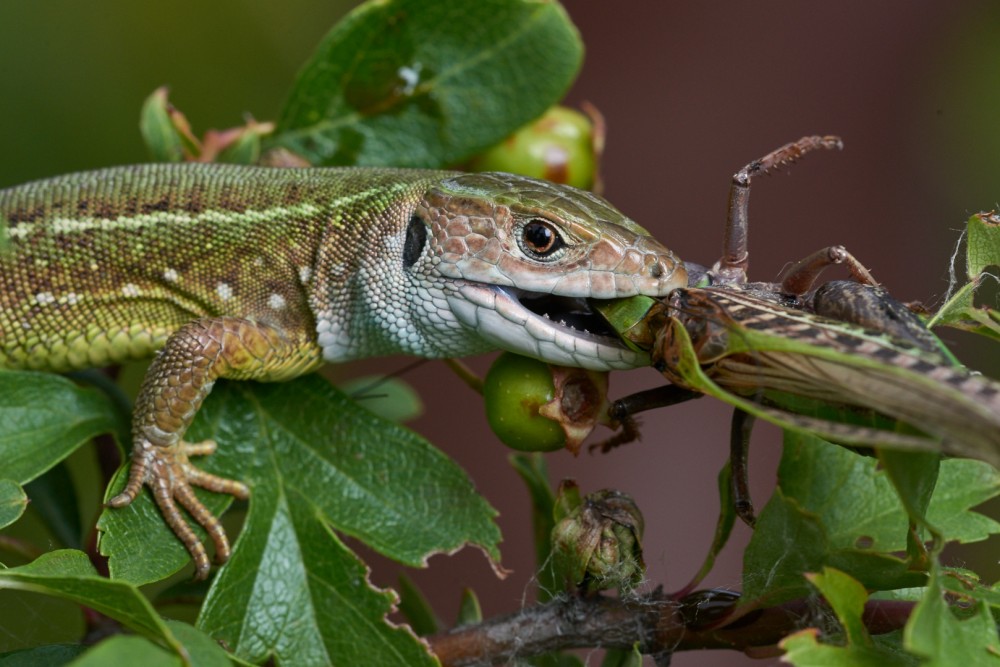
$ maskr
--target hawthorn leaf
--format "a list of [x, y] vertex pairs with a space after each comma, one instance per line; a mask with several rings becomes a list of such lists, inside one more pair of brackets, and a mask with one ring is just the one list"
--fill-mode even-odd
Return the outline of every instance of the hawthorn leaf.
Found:
[[945, 591], [940, 583], [941, 569], [936, 563], [932, 568], [930, 578], [924, 598], [916, 606], [904, 631], [904, 646], [911, 652], [924, 659], [920, 664], [932, 667], [945, 667], [953, 665], [1000, 665], [1000, 638], [995, 620], [985, 602], [974, 600], [970, 609], [962, 610], [964, 618], [959, 617], [945, 599]]
[[78, 386], [66, 378], [47, 373], [1, 370], [0, 375], [0, 423], [5, 424], [0, 436], [0, 459], [3, 463], [3, 477], [25, 484], [45, 472], [93, 437], [105, 433], [119, 434], [124, 430], [121, 417], [112, 401], [96, 388]]
[[287, 149], [316, 165], [349, 165], [439, 168], [453, 165], [495, 144], [563, 98], [583, 60], [581, 38], [558, 2], [534, 0], [441, 0], [431, 3], [420, 0], [371, 0], [354, 9], [326, 35], [300, 73], [279, 118], [275, 134], [265, 145]]
[[74, 550], [58, 550], [44, 554], [31, 563], [22, 566], [0, 570], [0, 589], [10, 589], [30, 591], [49, 595], [68, 600], [87, 606], [118, 621], [123, 625], [141, 635], [171, 649], [179, 655], [183, 652], [181, 644], [138, 588], [127, 582], [110, 580], [98, 574], [85, 553]]

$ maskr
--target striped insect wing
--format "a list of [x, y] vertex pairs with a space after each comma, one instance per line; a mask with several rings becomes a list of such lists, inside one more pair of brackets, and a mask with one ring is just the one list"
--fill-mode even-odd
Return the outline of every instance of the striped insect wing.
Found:
[[[853, 444], [939, 451], [947, 454], [980, 459], [1000, 468], [1000, 384], [952, 363], [945, 356], [910, 340], [894, 339], [872, 328], [811, 314], [731, 289], [691, 288], [678, 295], [676, 317], [686, 320], [705, 318], [713, 322], [699, 330], [710, 339], [698, 341], [691, 337], [700, 361], [711, 363], [708, 374], [723, 389], [769, 406], [806, 415], [793, 422], [837, 441]], [[851, 414], [842, 413], [834, 425], [830, 417], [816, 418], [829, 405], [846, 407]], [[920, 432], [915, 436], [899, 435], [894, 422], [904, 423]], [[721, 322], [728, 331], [728, 336], [708, 335]], [[727, 347], [721, 355], [715, 347], [723, 339]], [[685, 321], [688, 332], [700, 329]], [[701, 354], [711, 349], [711, 357]]]

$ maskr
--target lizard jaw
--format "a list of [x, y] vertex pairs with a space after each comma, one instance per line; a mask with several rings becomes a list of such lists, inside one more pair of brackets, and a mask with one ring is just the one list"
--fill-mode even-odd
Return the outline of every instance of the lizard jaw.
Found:
[[[585, 299], [525, 291], [510, 287], [463, 281], [447, 298], [452, 311], [461, 323], [475, 330], [477, 334], [499, 348], [539, 359], [549, 363], [600, 371], [630, 369], [649, 364], [648, 356], [627, 348], [605, 325], [597, 329], [596, 324], [601, 318], [591, 313]], [[575, 327], [595, 323], [592, 331]]]

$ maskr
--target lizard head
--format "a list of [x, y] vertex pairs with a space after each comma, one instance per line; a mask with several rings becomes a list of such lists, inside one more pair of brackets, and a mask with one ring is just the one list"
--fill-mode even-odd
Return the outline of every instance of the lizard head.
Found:
[[445, 292], [450, 308], [459, 321], [495, 346], [552, 363], [601, 370], [631, 368], [649, 363], [645, 356], [626, 348], [590, 306], [590, 300], [623, 298], [636, 295], [663, 296], [688, 283], [683, 263], [646, 231], [601, 198], [583, 190], [499, 172], [452, 176], [431, 188], [417, 206], [406, 235], [406, 252], [412, 259], [425, 250], [437, 273], [451, 280], [451, 288]]

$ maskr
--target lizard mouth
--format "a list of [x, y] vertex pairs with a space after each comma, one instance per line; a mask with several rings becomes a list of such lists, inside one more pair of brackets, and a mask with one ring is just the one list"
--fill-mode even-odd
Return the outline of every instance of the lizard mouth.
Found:
[[601, 340], [603, 344], [623, 346], [616, 333], [603, 317], [592, 308], [588, 299], [580, 297], [562, 297], [549, 294], [516, 290], [508, 290], [521, 304], [527, 310], [550, 321], [554, 324], [586, 336], [591, 336]]
[[598, 313], [592, 309], [585, 297], [568, 297], [470, 281], [461, 283], [457, 291], [461, 296], [449, 299], [454, 315], [465, 325], [476, 330], [478, 335], [500, 348], [533, 357], [553, 364], [599, 370], [630, 369], [649, 364], [647, 355], [628, 348]]

